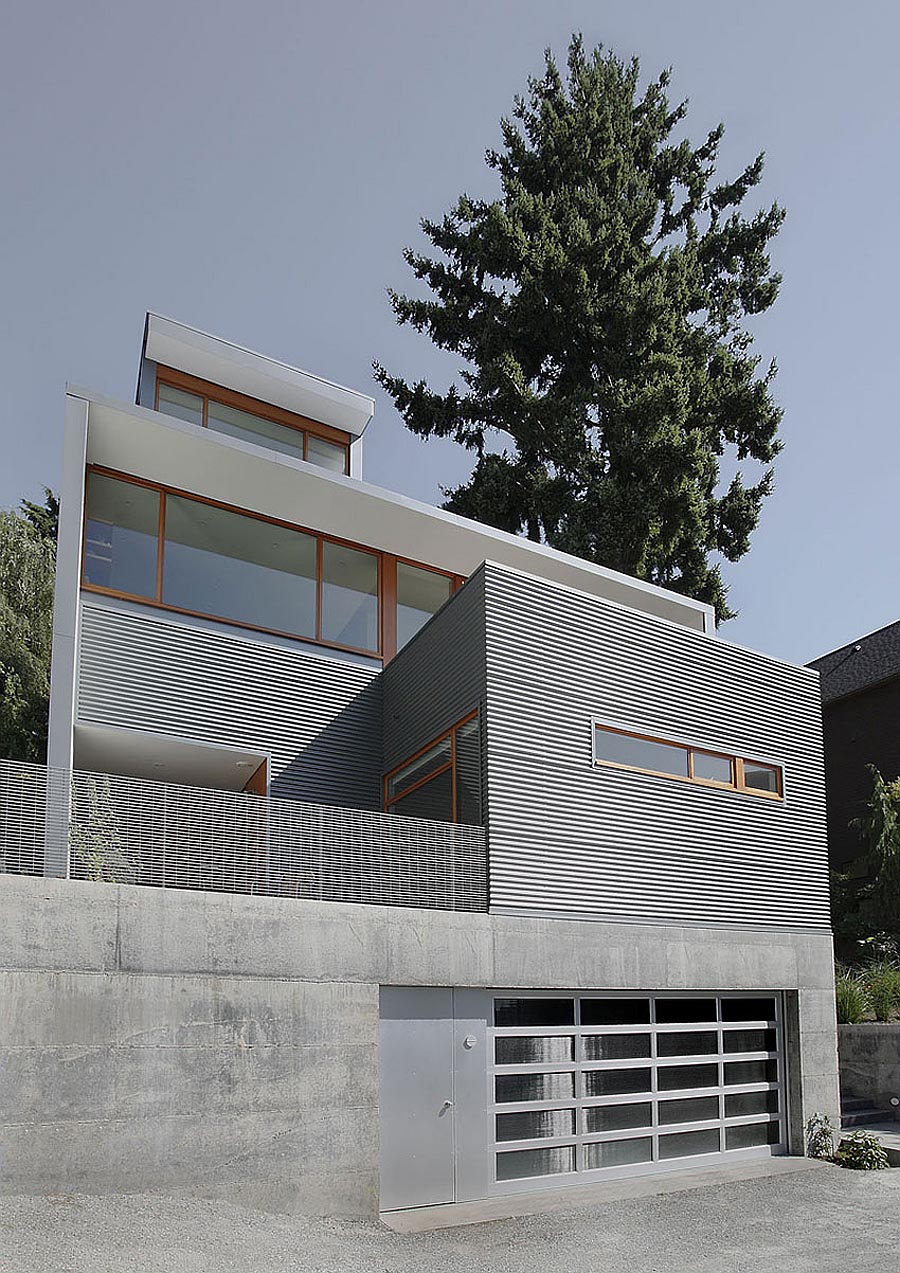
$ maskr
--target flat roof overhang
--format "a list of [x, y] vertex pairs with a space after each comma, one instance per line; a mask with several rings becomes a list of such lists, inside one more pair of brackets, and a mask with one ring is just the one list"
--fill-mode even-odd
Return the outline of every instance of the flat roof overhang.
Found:
[[146, 318], [143, 349], [143, 357], [339, 429], [355, 437], [361, 436], [374, 413], [374, 401], [371, 397], [173, 320], [149, 312]]
[[487, 559], [696, 631], [716, 634], [713, 607], [511, 534], [463, 518], [350, 477], [342, 476], [239, 440], [205, 430], [144, 408], [113, 401], [71, 386], [68, 394], [89, 401], [87, 462], [117, 470], [456, 573], [468, 577]]

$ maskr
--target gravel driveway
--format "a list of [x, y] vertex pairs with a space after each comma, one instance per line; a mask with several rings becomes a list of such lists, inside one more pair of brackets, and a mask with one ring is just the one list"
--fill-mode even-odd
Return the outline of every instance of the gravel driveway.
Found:
[[4, 1273], [274, 1273], [287, 1269], [301, 1273], [448, 1273], [455, 1270], [485, 1273], [789, 1273], [897, 1273], [900, 1268], [900, 1169], [868, 1174], [824, 1168], [795, 1175], [779, 1176], [413, 1236], [395, 1234], [372, 1222], [308, 1219], [241, 1209], [221, 1202], [146, 1195], [91, 1197], [76, 1195], [0, 1198], [0, 1270]]

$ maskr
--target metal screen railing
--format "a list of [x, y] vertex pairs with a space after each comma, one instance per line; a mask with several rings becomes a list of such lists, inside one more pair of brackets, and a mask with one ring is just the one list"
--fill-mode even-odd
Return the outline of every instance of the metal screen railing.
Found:
[[480, 912], [487, 909], [486, 839], [484, 829], [355, 809], [327, 806], [5, 761], [0, 763], [0, 871], [163, 887]]

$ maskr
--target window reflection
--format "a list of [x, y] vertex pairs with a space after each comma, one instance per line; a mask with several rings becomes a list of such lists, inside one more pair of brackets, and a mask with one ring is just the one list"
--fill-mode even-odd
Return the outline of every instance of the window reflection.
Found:
[[87, 502], [88, 506], [84, 558], [84, 578], [86, 583], [130, 595], [151, 598], [156, 594], [157, 559], [160, 497], [157, 491], [92, 472], [89, 478]]
[[378, 646], [378, 562], [374, 554], [326, 541], [322, 546], [322, 602], [321, 639], [364, 650], [376, 650]]
[[448, 599], [451, 593], [452, 581], [448, 576], [413, 566], [403, 562], [397, 562], [397, 649], [401, 649]]

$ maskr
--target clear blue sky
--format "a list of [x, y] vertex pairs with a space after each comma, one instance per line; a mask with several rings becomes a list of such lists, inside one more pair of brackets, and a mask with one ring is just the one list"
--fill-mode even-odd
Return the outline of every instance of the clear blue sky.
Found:
[[370, 375], [373, 356], [408, 375], [447, 380], [448, 363], [425, 339], [395, 326], [383, 289], [408, 281], [400, 249], [418, 241], [417, 218], [440, 215], [461, 190], [489, 194], [494, 187], [481, 159], [528, 73], [539, 73], [546, 44], [562, 55], [573, 29], [625, 56], [638, 54], [647, 75], [672, 64], [675, 95], [690, 97], [689, 130], [697, 139], [722, 118], [726, 171], [735, 172], [760, 149], [768, 153], [763, 198], [783, 202], [789, 214], [775, 253], [786, 280], [780, 301], [760, 325], [760, 352], [778, 357], [785, 449], [751, 554], [727, 572], [740, 617], [722, 630], [727, 638], [800, 662], [900, 616], [900, 442], [896, 385], [900, 120], [896, 88], [900, 6], [882, 3], [603, 0], [329, 0], [243, 0], [76, 3], [6, 0], [0, 47], [0, 286], [0, 432], [0, 507], [58, 481], [63, 387], [67, 379], [127, 399], [133, 394], [143, 313], [151, 308], [370, 393], [378, 400], [365, 462], [369, 479], [430, 501], [468, 472], [469, 457], [450, 443], [423, 443], [407, 432]]

